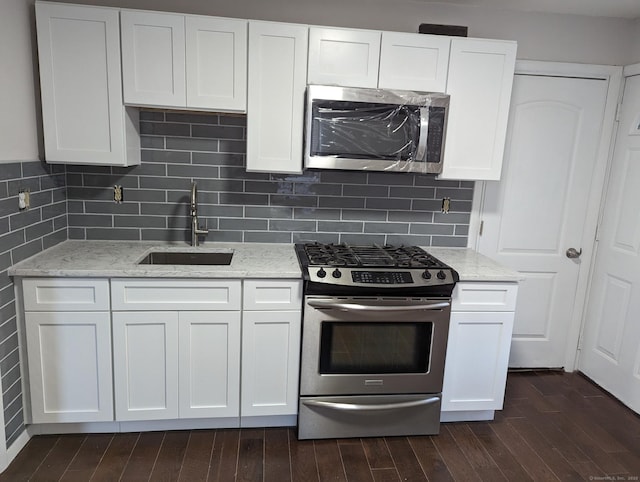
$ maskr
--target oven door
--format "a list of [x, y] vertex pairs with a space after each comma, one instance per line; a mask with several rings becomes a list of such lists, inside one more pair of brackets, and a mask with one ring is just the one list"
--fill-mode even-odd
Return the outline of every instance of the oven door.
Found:
[[450, 314], [450, 299], [367, 297], [342, 297], [306, 296], [304, 309], [301, 365], [300, 396], [326, 395], [401, 394], [441, 393]]

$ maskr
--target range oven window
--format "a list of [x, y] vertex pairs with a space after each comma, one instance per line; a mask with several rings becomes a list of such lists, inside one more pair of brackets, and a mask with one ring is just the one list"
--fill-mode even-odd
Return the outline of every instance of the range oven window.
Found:
[[335, 322], [323, 321], [321, 329], [320, 374], [362, 374], [425, 373], [429, 372], [430, 349], [434, 323], [428, 322]]

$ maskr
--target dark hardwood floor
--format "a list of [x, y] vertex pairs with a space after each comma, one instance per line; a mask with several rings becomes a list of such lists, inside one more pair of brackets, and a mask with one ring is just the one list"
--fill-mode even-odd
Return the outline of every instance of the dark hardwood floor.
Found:
[[0, 481], [116, 481], [164, 480], [169, 481], [325, 481], [372, 482], [441, 480], [474, 481], [638, 480], [640, 473], [640, 417], [625, 407], [581, 375], [539, 371], [509, 374], [505, 407], [492, 422], [442, 424], [439, 436], [377, 438], [312, 441], [297, 441], [293, 429], [208, 430], [112, 434], [42, 436], [34, 437], [0, 477]]

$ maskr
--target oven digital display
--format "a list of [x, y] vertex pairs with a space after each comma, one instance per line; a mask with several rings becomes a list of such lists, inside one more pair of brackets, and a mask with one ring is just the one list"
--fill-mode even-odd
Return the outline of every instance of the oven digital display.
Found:
[[414, 282], [410, 272], [402, 271], [379, 272], [377, 271], [351, 271], [353, 282], [358, 283], [383, 284], [410, 284]]

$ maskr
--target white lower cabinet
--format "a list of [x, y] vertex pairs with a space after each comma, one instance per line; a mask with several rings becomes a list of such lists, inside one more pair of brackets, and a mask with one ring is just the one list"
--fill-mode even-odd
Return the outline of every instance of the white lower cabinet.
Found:
[[240, 311], [241, 285], [239, 280], [181, 280], [115, 279], [112, 283], [114, 359], [114, 385], [116, 420], [129, 421], [239, 416], [240, 358], [240, 338], [241, 326]]
[[498, 283], [466, 282], [457, 284], [454, 292], [445, 367], [442, 403], [442, 421], [493, 419], [494, 411], [502, 409], [505, 389], [517, 291], [517, 283]]
[[242, 358], [242, 397], [241, 416], [295, 415], [297, 411], [301, 315], [300, 311], [248, 311], [243, 313]]
[[88, 422], [113, 421], [111, 346], [111, 340], [109, 312], [25, 312], [25, 318], [31, 401], [31, 418], [33, 423]]
[[302, 292], [302, 281], [293, 279], [227, 280], [185, 279], [119, 279], [32, 278], [22, 280], [31, 400], [31, 419], [33, 423], [84, 422], [137, 422], [184, 419], [221, 419], [225, 426], [257, 426], [290, 424], [297, 413]]
[[109, 309], [109, 282], [103, 279], [69, 278], [29, 278], [21, 281], [24, 316], [28, 369], [28, 379], [31, 404], [31, 423], [89, 422], [110, 421], [114, 419], [113, 409], [111, 323]]
[[242, 334], [241, 413], [243, 427], [251, 424], [247, 422], [246, 417], [282, 415], [296, 415], [298, 406], [298, 389], [301, 325], [302, 281], [298, 280], [262, 280], [245, 280], [244, 287]]
[[183, 311], [179, 312], [143, 312], [113, 312], [114, 365], [116, 420], [146, 420], [217, 417], [239, 417], [240, 312]]

